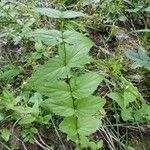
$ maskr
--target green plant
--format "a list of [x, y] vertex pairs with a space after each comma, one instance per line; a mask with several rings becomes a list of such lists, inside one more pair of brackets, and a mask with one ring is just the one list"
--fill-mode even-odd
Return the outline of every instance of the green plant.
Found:
[[150, 69], [150, 58], [147, 54], [144, 48], [143, 47], [139, 47], [138, 52], [130, 51], [129, 50], [125, 53], [127, 57], [133, 61], [135, 62], [132, 64], [132, 68], [134, 68], [134, 69], [138, 67], [144, 67]]
[[25, 142], [30, 142], [30, 143], [34, 144], [35, 140], [34, 142], [35, 135], [39, 132], [38, 131], [37, 129], [33, 127], [31, 127], [23, 129], [22, 133], [21, 133], [23, 137]]
[[[130, 82], [129, 82], [124, 78], [122, 76], [121, 80], [123, 88], [122, 90], [114, 92], [112, 92], [107, 96], [109, 97], [118, 104], [118, 105], [121, 109], [121, 116], [124, 121], [139, 122], [143, 122], [144, 119], [148, 121], [149, 121], [149, 118], [150, 114], [148, 110], [149, 106], [150, 105], [146, 104], [143, 98], [136, 87]], [[145, 107], [145, 113], [143, 110]], [[144, 115], [141, 115], [142, 114]]]
[[0, 79], [1, 83], [3, 81], [9, 81], [14, 77], [20, 74], [23, 70], [22, 68], [17, 67], [13, 65], [9, 65], [4, 67], [0, 70]]
[[10, 132], [7, 128], [3, 128], [0, 132], [1, 132], [1, 136], [7, 143], [8, 141], [10, 136]]
[[84, 16], [84, 14], [80, 12], [66, 11], [59, 11], [54, 9], [42, 8], [37, 8], [36, 11], [49, 17], [56, 18], [60, 18], [61, 23], [60, 27], [61, 31], [55, 30], [48, 30], [44, 29], [35, 31], [28, 36], [32, 37], [36, 40], [40, 40], [46, 44], [51, 45], [58, 45], [58, 55], [36, 69], [32, 76], [27, 82], [25, 86], [26, 89], [32, 89], [44, 95], [49, 98], [42, 102], [41, 106], [49, 110], [55, 114], [63, 117], [63, 121], [60, 123], [59, 128], [62, 132], [66, 133], [68, 138], [69, 139], [75, 142], [77, 146], [76, 149], [81, 149], [87, 147], [94, 149], [98, 149], [102, 147], [102, 142], [95, 143], [89, 140], [88, 137], [102, 126], [101, 118], [104, 114], [103, 107], [106, 101], [102, 98], [92, 95], [97, 88], [97, 87], [104, 78], [104, 76], [96, 72], [89, 71], [85, 69], [85, 64], [88, 64], [92, 62], [92, 58], [90, 57], [88, 53], [93, 44], [89, 39], [82, 34], [75, 31], [70, 31], [64, 30], [65, 18], [74, 18]]
[[[37, 124], [42, 125], [50, 125], [50, 121], [51, 117], [49, 112], [47, 113], [46, 114], [43, 110], [42, 111], [40, 106], [43, 100], [41, 94], [37, 93], [35, 93], [29, 98], [28, 94], [23, 93], [18, 96], [15, 98], [12, 93], [7, 90], [3, 90], [2, 94], [0, 96], [0, 112], [6, 112], [4, 113], [0, 113], [0, 122], [10, 121], [15, 122], [12, 129], [11, 129], [12, 131], [15, 127], [17, 123], [18, 124], [22, 127], [21, 133], [22, 136], [23, 134], [23, 140], [26, 142], [34, 143], [35, 136], [38, 132], [35, 126], [31, 128], [31, 125]], [[1, 127], [1, 135], [3, 139], [7, 142], [8, 141], [10, 136], [8, 136], [8, 134], [12, 136], [13, 136], [13, 132], [7, 132], [5, 128]]]
[[141, 24], [140, 21], [144, 22], [144, 24], [142, 24], [146, 29], [149, 25], [146, 15], [147, 16], [149, 16], [149, 2], [148, 0], [144, 0], [140, 1], [142, 0], [138, 0], [136, 1], [124, 1], [125, 5], [127, 5], [127, 7], [126, 12], [130, 13], [130, 17], [133, 17], [131, 18], [135, 21], [133, 22], [137, 21], [137, 24]]

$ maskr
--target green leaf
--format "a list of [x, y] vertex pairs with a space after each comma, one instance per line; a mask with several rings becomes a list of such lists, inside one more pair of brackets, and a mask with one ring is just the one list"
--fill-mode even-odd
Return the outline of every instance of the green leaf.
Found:
[[69, 30], [64, 31], [63, 36], [63, 40], [62, 37], [61, 31], [55, 30], [39, 29], [38, 30], [31, 32], [27, 34], [27, 37], [33, 37], [37, 42], [40, 41], [41, 41], [48, 45], [52, 46], [60, 44], [64, 40], [67, 44], [76, 45], [76, 47], [78, 46], [84, 50], [85, 49], [89, 50], [94, 44], [92, 41], [83, 34], [75, 31], [67, 31]]
[[84, 135], [87, 136], [93, 133], [100, 128], [101, 124], [101, 120], [97, 119], [93, 117], [81, 117], [83, 118], [78, 118], [78, 132], [80, 135]]
[[3, 128], [1, 131], [1, 136], [7, 143], [8, 141], [10, 136], [10, 132], [7, 128]]
[[125, 107], [129, 106], [129, 103], [136, 101], [137, 95], [138, 94], [134, 92], [136, 91], [133, 92], [134, 89], [130, 89], [133, 88], [129, 85], [128, 85], [122, 95], [121, 91], [120, 93], [118, 92], [113, 92], [109, 94], [108, 93], [108, 97], [109, 97], [115, 101], [116, 103], [117, 101], [117, 103], [121, 108], [125, 108]]
[[[56, 79], [65, 78], [68, 76], [66, 75], [70, 76], [70, 69], [73, 67], [81, 67], [85, 65], [87, 63], [89, 63], [89, 59], [88, 52], [89, 50], [84, 51], [80, 46], [76, 50], [74, 46], [70, 46], [66, 45], [66, 57], [64, 55], [62, 47], [60, 47], [60, 55], [59, 57], [50, 59], [50, 60], [43, 65], [37, 68], [37, 71], [35, 71], [30, 79], [28, 80], [26, 85], [24, 86], [27, 88], [29, 88], [37, 91], [42, 94], [50, 97], [53, 91], [54, 93], [55, 89], [58, 89], [66, 87], [65, 90], [67, 87], [67, 85], [65, 83], [61, 82], [55, 83], [57, 82]], [[89, 80], [93, 80], [93, 83], [98, 82], [100, 82], [97, 84], [99, 84], [103, 77], [99, 75], [91, 74], [91, 77], [87, 73], [88, 78], [86, 79], [92, 78]], [[90, 83], [88, 80], [86, 81], [82, 80], [85, 82], [89, 82]], [[82, 85], [85, 86], [92, 86], [90, 85]], [[82, 78], [86, 77], [85, 74]], [[96, 88], [97, 83], [93, 88], [95, 87]], [[56, 93], [61, 96], [61, 92], [60, 94]]]
[[124, 98], [122, 94], [118, 92], [110, 92], [112, 93], [108, 94], [108, 98], [109, 97], [112, 99], [122, 108], [124, 107]]
[[29, 32], [26, 36], [28, 37], [32, 37], [36, 40], [35, 41], [39, 42], [37, 41], [41, 41], [48, 45], [53, 46], [54, 46], [61, 43], [62, 41], [62, 36], [60, 31], [56, 30], [39, 29], [37, 29], [37, 30], [33, 32]]
[[140, 8], [137, 8], [133, 9], [126, 9], [127, 12], [134, 13], [138, 13], [139, 10], [140, 12]]
[[36, 8], [34, 9], [37, 13], [38, 12], [43, 15], [45, 15], [52, 18], [75, 18], [80, 17], [85, 15], [81, 12], [78, 12], [69, 10], [65, 11], [60, 11], [55, 9], [49, 8]]
[[139, 57], [138, 53], [134, 52], [130, 50], [127, 50], [129, 51], [125, 51], [127, 52], [125, 53], [128, 58], [133, 60], [137, 60], [138, 62]]
[[144, 11], [149, 12], [150, 12], [150, 6], [148, 6], [148, 7], [144, 9]]
[[82, 17], [86, 15], [84, 14], [83, 13], [78, 11], [79, 12], [75, 11], [68, 10], [63, 12], [62, 13], [62, 18], [69, 18], [67, 19], [72, 18]]
[[35, 104], [31, 107], [26, 106], [28, 107], [19, 106], [15, 106], [11, 109], [18, 113], [24, 115], [28, 116], [26, 115], [30, 114], [37, 115], [39, 114], [39, 107], [38, 109], [37, 104]]
[[73, 79], [71, 80], [71, 84], [73, 88], [73, 96], [79, 99], [82, 98], [87, 97], [92, 94], [93, 94], [93, 93], [97, 88], [97, 87], [104, 78], [105, 77], [99, 74], [94, 72], [89, 72], [91, 73], [86, 73], [80, 76], [75, 79]]
[[35, 8], [34, 11], [39, 13], [43, 15], [45, 15], [52, 18], [61, 18], [59, 17], [63, 14], [58, 10], [50, 8]]
[[140, 92], [138, 91], [137, 87], [136, 87], [130, 82], [125, 79], [126, 78], [121, 77], [122, 82], [124, 86], [126, 92], [129, 92], [133, 94], [134, 96], [139, 97], [141, 96]]
[[9, 68], [5, 71], [0, 71], [0, 81], [2, 81], [5, 80], [3, 81], [9, 80], [21, 73], [22, 70], [20, 68], [13, 66], [10, 68]]
[[27, 80], [26, 88], [28, 85], [28, 87], [30, 86], [31, 88], [35, 90], [38, 89], [40, 91], [42, 90], [44, 93], [44, 89], [43, 91], [42, 88], [47, 88], [45, 87], [50, 86], [52, 81], [56, 81], [54, 80], [58, 78], [63, 78], [67, 77], [67, 75], [69, 71], [69, 70], [64, 64], [63, 60], [62, 60], [58, 58], [54, 58], [50, 59], [47, 63], [46, 61], [46, 64], [42, 65], [36, 69], [38, 70], [36, 71], [32, 74], [31, 80], [30, 78], [28, 82]]
[[76, 105], [76, 110], [74, 110], [73, 101], [71, 98], [71, 97], [67, 99], [61, 99], [63, 98], [55, 99], [49, 99], [45, 100], [42, 104], [42, 108], [43, 107], [46, 109], [50, 110], [57, 115], [64, 116], [66, 117], [74, 115], [74, 114], [79, 117], [83, 117], [86, 116], [86, 117], [94, 115], [98, 110], [103, 110], [103, 107], [105, 103], [104, 99], [97, 97], [91, 96], [86, 98], [77, 100]]
[[64, 118], [63, 120], [59, 125], [60, 130], [64, 133], [66, 133], [68, 138], [76, 142], [78, 137], [77, 128], [76, 124], [77, 126], [77, 121], [75, 117], [66, 117], [68, 118]]
[[103, 109], [103, 107], [105, 103], [104, 99], [100, 98], [101, 97], [90, 96], [89, 97], [77, 100], [77, 102], [76, 115], [79, 117], [85, 117], [94, 115], [97, 111]]
[[43, 52], [44, 46], [41, 41], [39, 41], [35, 43], [35, 46], [36, 52], [40, 53]]
[[101, 140], [97, 143], [94, 142], [89, 140], [87, 137], [83, 136], [81, 136], [80, 139], [80, 144], [82, 148], [91, 148], [93, 150], [97, 150], [101, 148], [102, 148], [103, 144], [103, 141]]
[[132, 102], [136, 101], [136, 96], [130, 92], [126, 92], [125, 90], [124, 95], [124, 107], [127, 107], [128, 106], [130, 102]]
[[27, 85], [28, 87], [26, 88], [30, 88], [33, 89], [37, 91], [43, 95], [50, 97], [54, 99], [60, 99], [60, 98], [64, 100], [66, 99], [70, 99], [71, 97], [70, 92], [69, 85], [67, 84], [63, 81], [54, 80], [52, 81], [49, 77], [49, 79], [46, 83], [46, 81], [41, 82], [41, 85], [40, 82], [33, 82], [36, 80], [32, 81], [33, 80], [29, 81], [29, 85]]
[[145, 49], [141, 46], [140, 46], [138, 51], [139, 57], [143, 60], [147, 61], [150, 60], [150, 58], [146, 53]]
[[103, 146], [103, 141], [101, 139], [98, 143], [92, 142], [90, 140], [89, 147], [93, 150], [98, 150], [102, 148]]
[[123, 108], [121, 111], [121, 116], [124, 121], [127, 121], [133, 119], [132, 114], [133, 111], [131, 107], [127, 108]]
[[90, 143], [89, 139], [85, 136], [80, 136], [80, 143], [82, 148], [84, 148], [89, 147]]
[[93, 117], [88, 117], [80, 118], [76, 119], [76, 118], [72, 116], [73, 117], [68, 117], [64, 118], [64, 119], [59, 126], [60, 130], [68, 135], [68, 138], [76, 142], [77, 142], [78, 135], [87, 136], [91, 134], [97, 130], [98, 130], [101, 125], [101, 121], [100, 120]]
[[56, 100], [52, 99], [48, 99], [43, 102], [42, 106], [45, 108], [50, 110], [57, 115], [68, 117], [68, 116], [72, 116], [74, 113], [73, 103], [71, 99], [63, 99], [61, 98]]
[[38, 104], [39, 106], [42, 101], [42, 95], [41, 94], [36, 92], [37, 93], [33, 93], [35, 94], [30, 98], [29, 102], [32, 102], [34, 104]]
[[127, 52], [125, 53], [128, 58], [134, 61], [134, 64], [133, 62], [132, 66], [134, 69], [138, 67], [143, 67], [141, 66], [146, 67], [150, 67], [150, 58], [146, 53], [143, 47], [139, 47], [139, 48], [138, 52], [129, 51], [125, 51]]
[[90, 63], [91, 58], [90, 58], [88, 54], [89, 50], [89, 48], [86, 48], [86, 49], [81, 45], [77, 46], [75, 45], [71, 46], [73, 45], [66, 45], [65, 47], [65, 51], [66, 51], [64, 54], [64, 50], [62, 46], [60, 47], [59, 48], [60, 59], [65, 60], [66, 60], [65, 63], [66, 61], [66, 66], [69, 68], [78, 67], [82, 67], [86, 64]]
[[34, 122], [36, 118], [29, 114], [25, 116], [20, 120], [19, 124], [29, 124], [33, 122], [33, 120]]
[[1, 122], [4, 118], [4, 116], [1, 112], [0, 114], [0, 120]]
[[41, 58], [43, 54], [41, 51], [41, 53], [37, 52], [33, 52], [35, 53], [32, 53], [32, 58], [35, 60], [37, 60]]
[[150, 105], [146, 104], [143, 104], [142, 107], [143, 108], [141, 108], [134, 113], [134, 117], [136, 121], [143, 121], [143, 119], [147, 119], [149, 122], [150, 118]]
[[41, 124], [49, 124], [50, 126], [50, 122], [49, 122], [51, 118], [51, 115], [49, 114], [44, 116], [39, 116], [38, 118], [38, 122]]
[[69, 44], [74, 44], [74, 45], [82, 47], [82, 49], [88, 49], [89, 50], [94, 44], [92, 41], [83, 34], [75, 31], [71, 31], [67, 30], [66, 31], [65, 30], [63, 34], [64, 40], [65, 42]]
[[150, 120], [150, 105], [148, 104], [143, 104], [141, 110], [141, 111], [143, 115], [146, 119]]

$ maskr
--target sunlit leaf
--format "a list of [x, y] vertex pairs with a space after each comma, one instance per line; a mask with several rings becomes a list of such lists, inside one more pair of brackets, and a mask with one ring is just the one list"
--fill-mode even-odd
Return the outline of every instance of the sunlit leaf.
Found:
[[61, 97], [58, 99], [53, 100], [55, 99], [48, 99], [43, 102], [42, 106], [47, 109], [50, 110], [57, 115], [64, 116], [69, 117], [67, 116], [72, 116], [74, 113], [73, 103], [71, 99], [62, 99], [62, 97]]
[[113, 92], [109, 94], [108, 93], [108, 97], [110, 97], [112, 99], [122, 108], [124, 107], [124, 98], [122, 94], [118, 92]]
[[128, 58], [134, 61], [134, 64], [133, 62], [132, 66], [134, 69], [138, 67], [150, 67], [150, 58], [146, 53], [143, 47], [140, 47], [138, 51], [138, 52], [129, 51], [125, 51], [127, 52], [125, 53]]
[[43, 42], [47, 45], [53, 46], [62, 43], [63, 39], [67, 44], [70, 44], [72, 45], [73, 44], [77, 46], [75, 47], [79, 46], [83, 48], [81, 49], [90, 49], [94, 44], [90, 39], [85, 36], [85, 35], [75, 31], [71, 31], [67, 30], [63, 32], [63, 38], [62, 35], [61, 31], [56, 30], [52, 29], [54, 30], [40, 29], [38, 29], [34, 31], [27, 34], [26, 36], [30, 38], [34, 38], [36, 40], [34, 41], [39, 41], [39, 40]]
[[100, 125], [101, 127], [101, 122], [100, 120], [93, 117], [89, 117], [81, 118], [76, 119], [76, 118], [72, 116], [73, 117], [69, 117], [65, 118], [64, 119], [61, 123], [59, 127], [60, 127], [60, 130], [68, 135], [68, 138], [76, 142], [76, 141], [78, 137], [78, 135], [83, 135], [87, 136], [99, 129]]
[[51, 18], [69, 18], [67, 19], [71, 18], [75, 18], [84, 16], [85, 15], [81, 12], [71, 11], [73, 10], [62, 11], [50, 8], [36, 8], [33, 10], [43, 15], [47, 16]]
[[97, 87], [104, 78], [104, 76], [94, 72], [89, 72], [91, 73], [86, 73], [78, 77], [74, 80], [75, 79], [71, 80], [71, 82], [73, 89], [73, 95], [78, 98], [82, 98], [87, 97], [93, 93], [97, 88]]
[[76, 113], [78, 117], [90, 116], [94, 115], [97, 111], [103, 109], [102, 107], [103, 107], [105, 103], [104, 99], [100, 98], [101, 97], [90, 96], [89, 97], [77, 100], [77, 104]]
[[10, 136], [10, 132], [7, 128], [3, 128], [1, 131], [1, 136], [7, 143], [8, 141]]
[[33, 122], [33, 120], [34, 122], [36, 118], [29, 114], [25, 116], [20, 120], [19, 124], [29, 124]]

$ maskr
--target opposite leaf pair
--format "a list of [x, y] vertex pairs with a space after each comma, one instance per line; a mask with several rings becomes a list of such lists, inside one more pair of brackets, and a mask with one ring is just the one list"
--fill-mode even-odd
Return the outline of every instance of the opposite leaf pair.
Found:
[[[58, 56], [52, 58], [42, 66], [38, 67], [31, 77], [28, 81], [26, 86], [28, 89], [32, 89], [48, 97], [50, 97], [42, 103], [41, 106], [49, 110], [55, 114], [64, 117], [63, 121], [59, 125], [61, 131], [67, 134], [68, 139], [70, 139], [76, 143], [78, 149], [85, 147], [90, 147], [93, 149], [99, 149], [103, 143], [95, 143], [88, 140], [87, 137], [88, 136], [96, 131], [101, 125], [101, 118], [104, 112], [103, 107], [105, 103], [105, 100], [99, 97], [96, 97], [92, 95], [97, 88], [99, 83], [105, 78], [97, 73], [93, 72], [85, 73], [77, 75], [76, 70], [84, 69], [85, 64], [89, 64], [92, 60], [88, 53], [93, 44], [87, 37], [80, 33], [72, 31], [68, 31], [46, 30], [37, 30], [31, 35], [35, 40], [39, 40], [48, 45], [52, 46], [57, 45], [58, 47]], [[78, 12], [74, 12], [67, 11], [63, 12], [57, 10], [42, 8], [41, 9], [37, 8], [36, 11], [47, 16], [54, 18], [61, 18], [62, 24], [64, 23], [62, 18], [74, 18], [82, 15]], [[98, 119], [94, 115], [99, 112]]]

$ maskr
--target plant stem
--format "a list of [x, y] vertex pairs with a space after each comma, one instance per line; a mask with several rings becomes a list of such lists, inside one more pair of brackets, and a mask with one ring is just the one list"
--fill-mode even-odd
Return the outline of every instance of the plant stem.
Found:
[[[69, 87], [71, 96], [73, 104], [73, 107], [75, 111], [76, 109], [76, 103], [75, 105], [76, 99], [73, 97], [71, 85], [70, 83], [70, 79], [68, 83]], [[80, 136], [78, 132], [77, 131], [78, 144], [78, 146], [79, 150], [81, 149], [80, 140]], [[75, 116], [74, 116], [76, 120], [76, 130], [78, 130], [78, 118]], [[67, 76], [67, 78], [68, 78], [68, 77]]]
[[65, 43], [64, 38], [63, 31], [64, 33], [64, 21], [62, 17], [60, 26], [61, 34], [62, 41], [64, 54], [65, 59], [64, 57], [64, 63], [66, 67], [67, 64], [66, 51]]
[[[64, 63], [66, 67], [67, 65], [67, 57], [65, 56], [67, 56], [65, 43], [64, 38], [63, 31], [64, 33], [63, 29], [64, 31], [64, 21], [65, 20], [61, 19], [61, 24], [60, 28], [62, 37], [62, 41], [64, 56]], [[73, 95], [72, 86], [71, 88], [70, 78], [68, 74], [67, 76], [67, 83], [69, 86], [70, 93], [72, 100], [73, 105], [73, 109], [76, 110], [76, 100]], [[78, 132], [77, 131], [78, 145], [77, 146], [79, 150], [81, 149], [80, 140], [80, 136]], [[74, 116], [76, 120], [76, 130], [78, 130], [78, 117], [74, 115]]]

